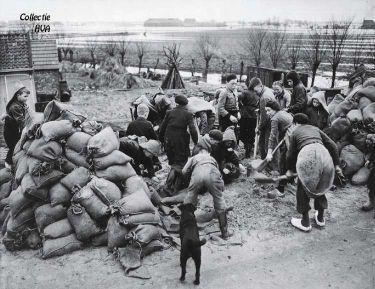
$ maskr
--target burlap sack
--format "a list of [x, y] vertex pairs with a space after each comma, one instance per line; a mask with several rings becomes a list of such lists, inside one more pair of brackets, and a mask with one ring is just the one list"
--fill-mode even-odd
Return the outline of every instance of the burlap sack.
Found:
[[122, 194], [119, 188], [113, 183], [107, 180], [93, 176], [92, 180], [90, 181], [88, 185], [99, 198], [102, 202], [108, 206], [112, 204], [114, 202], [121, 199], [122, 195]]
[[50, 202], [52, 206], [62, 205], [66, 205], [70, 203], [72, 196], [72, 195], [69, 189], [68, 189], [63, 185], [59, 182], [52, 186], [49, 190], [49, 194]]
[[7, 168], [4, 168], [0, 170], [0, 185], [1, 185], [8, 182], [12, 179], [12, 174], [11, 170]]
[[143, 213], [154, 213], [155, 209], [149, 198], [146, 193], [142, 191], [137, 191], [139, 192], [134, 193], [123, 198], [116, 202], [116, 207], [119, 214], [124, 216], [129, 215], [131, 215]]
[[132, 239], [134, 241], [138, 243], [143, 247], [150, 243], [151, 241], [156, 240], [160, 240], [161, 238], [161, 234], [159, 229], [157, 226], [145, 224], [146, 225], [139, 225], [135, 228], [130, 231], [126, 236], [126, 238]]
[[83, 167], [79, 167], [60, 180], [60, 183], [70, 190], [75, 186], [78, 185], [81, 187], [83, 187], [88, 184], [91, 179], [90, 171], [87, 169]]
[[75, 192], [72, 200], [76, 203], [78, 203], [83, 206], [90, 216], [92, 218], [95, 220], [99, 220], [103, 218], [105, 216], [109, 215], [110, 212], [108, 206], [102, 202], [89, 186], [88, 185], [82, 188], [74, 188], [73, 191]]
[[363, 112], [363, 119], [365, 123], [365, 124], [369, 124], [375, 122], [375, 102], [365, 107], [362, 112]]
[[351, 182], [353, 185], [357, 185], [359, 186], [367, 184], [368, 180], [371, 170], [366, 167], [361, 167], [352, 177]]
[[367, 106], [372, 103], [372, 101], [366, 97], [362, 97], [359, 101], [358, 110], [359, 108], [362, 112], [363, 110], [366, 106]]
[[363, 152], [362, 152], [357, 148], [353, 145], [348, 145], [342, 149], [340, 156], [341, 165], [343, 169], [343, 173], [347, 176], [351, 176], [356, 172], [364, 165], [365, 161], [365, 156]]
[[43, 124], [42, 124], [40, 129], [42, 133], [44, 140], [47, 142], [51, 140], [58, 140], [67, 138], [75, 132], [78, 131], [78, 128], [74, 127], [72, 122], [68, 120], [57, 120], [55, 121], [50, 121]]
[[65, 237], [60, 238], [56, 239], [46, 239], [43, 243], [42, 258], [45, 259], [58, 256], [62, 256], [62, 255], [70, 253], [74, 251], [82, 249], [84, 245], [83, 242], [79, 241], [74, 233]]
[[124, 165], [116, 165], [106, 168], [108, 169], [103, 170], [99, 170], [95, 172], [96, 176], [114, 182], [121, 182], [126, 180], [131, 177], [136, 175], [136, 173], [130, 163], [128, 163]]
[[146, 183], [143, 179], [143, 178], [137, 175], [130, 177], [124, 182], [123, 181], [124, 191], [124, 196], [130, 195], [136, 192], [141, 191], [145, 192], [149, 197], [151, 197], [151, 193]]
[[125, 246], [129, 242], [125, 239], [125, 235], [129, 232], [128, 228], [120, 224], [118, 220], [117, 216], [111, 216], [107, 224], [107, 228], [108, 248], [111, 252], [114, 248], [119, 247], [121, 247]]
[[42, 236], [45, 238], [50, 239], [54, 239], [64, 237], [74, 233], [74, 230], [72, 226], [67, 218], [60, 220], [51, 224], [50, 224], [44, 228]]
[[53, 206], [49, 204], [46, 204], [36, 209], [34, 215], [35, 215], [35, 219], [39, 232], [43, 232], [44, 228], [50, 224], [54, 223], [67, 217], [67, 209], [61, 205], [59, 205]]
[[344, 101], [344, 97], [340, 94], [337, 94], [329, 104], [328, 106], [328, 110], [330, 114], [334, 113], [334, 111], [337, 105]]
[[52, 141], [47, 142], [42, 138], [38, 139], [35, 139], [32, 143], [27, 152], [27, 155], [30, 156], [34, 157], [42, 161], [49, 162], [57, 160], [62, 154], [62, 148], [61, 146], [58, 142]]
[[347, 115], [348, 120], [352, 123], [357, 122], [362, 122], [363, 120], [363, 118], [362, 113], [360, 109], [354, 109], [350, 111], [349, 111]]
[[368, 87], [364, 87], [357, 92], [358, 98], [360, 98], [365, 97], [369, 99], [373, 102], [375, 102], [375, 87], [373, 86], [366, 86]]
[[66, 148], [65, 151], [65, 155], [67, 160], [68, 160], [73, 164], [78, 167], [90, 168], [90, 164], [87, 162], [87, 158], [85, 154], [83, 153], [79, 153], [75, 151], [68, 148]]
[[117, 135], [113, 130], [111, 127], [107, 127], [92, 137], [89, 141], [87, 147], [90, 155], [94, 157], [101, 157], [105, 156], [109, 154], [115, 150], [118, 150], [120, 145], [118, 136]]
[[31, 207], [33, 203], [33, 201], [28, 198], [23, 194], [22, 188], [20, 185], [16, 190], [12, 191], [8, 198], [11, 214], [12, 212], [13, 217], [17, 217], [19, 213], [20, 213], [27, 208]]
[[76, 132], [70, 136], [67, 140], [66, 147], [79, 153], [87, 153], [87, 145], [90, 139], [91, 139], [91, 135], [88, 134], [83, 132]]
[[133, 159], [122, 152], [118, 150], [114, 150], [114, 151], [110, 153], [110, 154], [103, 157], [97, 158], [93, 158], [92, 163], [93, 161], [93, 166], [95, 170], [103, 170], [111, 166], [116, 165], [123, 165], [130, 162]]

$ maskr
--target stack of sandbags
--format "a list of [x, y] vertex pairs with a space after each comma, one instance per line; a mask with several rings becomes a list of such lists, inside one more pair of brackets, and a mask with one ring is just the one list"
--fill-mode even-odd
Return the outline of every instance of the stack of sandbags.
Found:
[[[130, 163], [131, 158], [119, 150], [120, 145], [118, 136], [111, 127], [104, 128], [95, 122], [86, 121], [83, 117], [65, 109], [55, 102], [50, 102], [44, 113], [44, 122], [35, 124], [32, 130], [25, 130], [14, 155], [14, 175], [7, 169], [0, 170], [0, 220], [3, 225], [4, 243], [8, 250], [18, 250], [26, 247], [35, 248], [42, 246], [42, 258], [48, 258], [65, 254], [80, 249], [86, 244], [107, 245], [111, 250], [116, 247], [125, 246], [140, 232], [135, 229], [141, 225], [153, 226], [152, 230], [148, 227], [141, 232], [153, 232], [151, 237], [142, 233], [139, 238], [144, 246], [148, 245], [147, 240], [155, 241], [160, 234], [160, 217], [151, 199], [157, 204], [160, 200], [151, 193], [143, 179], [137, 175]], [[125, 238], [129, 232], [135, 233]]]

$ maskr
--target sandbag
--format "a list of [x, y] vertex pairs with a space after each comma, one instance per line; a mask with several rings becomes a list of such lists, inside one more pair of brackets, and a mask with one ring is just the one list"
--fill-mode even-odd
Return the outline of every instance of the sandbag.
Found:
[[109, 250], [112, 251], [114, 248], [126, 246], [126, 244], [129, 242], [125, 239], [125, 235], [129, 232], [128, 228], [120, 224], [118, 220], [117, 216], [111, 216], [107, 224], [107, 233], [108, 243], [107, 245]]
[[354, 185], [358, 185], [358, 186], [367, 184], [368, 179], [371, 171], [370, 169], [366, 167], [362, 167], [352, 176], [351, 183]]
[[368, 148], [366, 144], [367, 137], [368, 133], [366, 131], [362, 130], [359, 130], [354, 133], [353, 131], [351, 136], [352, 142], [352, 144], [357, 148], [364, 153], [366, 153], [368, 152]]
[[78, 166], [74, 164], [70, 161], [64, 157], [61, 157], [59, 160], [59, 168], [63, 173], [67, 174], [71, 173], [74, 169], [78, 168]]
[[45, 164], [50, 164], [45, 162], [44, 162], [36, 158], [32, 157], [28, 157], [28, 162], [27, 160], [28, 168], [28, 172], [33, 175], [37, 175], [40, 174], [43, 169], [43, 166], [45, 166]]
[[137, 191], [139, 192], [134, 193], [123, 198], [116, 202], [114, 206], [119, 214], [124, 216], [129, 215], [131, 215], [143, 213], [154, 213], [155, 209], [149, 198], [146, 193], [142, 191]]
[[81, 115], [69, 110], [63, 110], [60, 115], [60, 117], [55, 120], [68, 120], [72, 122], [72, 123], [76, 125], [80, 125], [82, 123], [86, 120], [86, 117], [82, 115]]
[[330, 189], [334, 181], [335, 173], [333, 162], [331, 157], [327, 149], [322, 145], [318, 143], [315, 143], [304, 146], [299, 153], [297, 158], [297, 162], [296, 166], [298, 177], [306, 193], [311, 197], [315, 197], [323, 195]]
[[126, 196], [134, 193], [140, 191], [144, 191], [151, 199], [151, 193], [146, 183], [143, 179], [143, 178], [137, 175], [130, 177], [124, 182], [123, 181], [124, 191], [124, 196]]
[[[33, 196], [35, 190], [36, 192], [37, 188], [33, 179], [30, 174], [26, 174], [23, 178], [21, 182], [21, 186], [22, 194], [27, 197], [31, 196], [29, 195]], [[32, 199], [34, 198], [29, 198]]]
[[47, 188], [57, 183], [60, 179], [64, 177], [66, 175], [62, 172], [57, 170], [52, 170], [47, 174], [37, 176], [33, 176], [33, 179], [35, 183], [37, 188], [41, 189], [42, 188]]
[[76, 185], [78, 185], [81, 187], [83, 187], [88, 184], [91, 178], [89, 170], [83, 167], [79, 167], [60, 180], [60, 183], [70, 190]]
[[42, 258], [45, 259], [58, 256], [62, 256], [62, 255], [70, 253], [74, 251], [82, 249], [84, 245], [83, 242], [79, 241], [76, 236], [75, 234], [71, 234], [71, 235], [64, 237], [56, 239], [46, 239], [43, 243]]
[[54, 161], [58, 159], [62, 154], [62, 148], [61, 146], [58, 142], [52, 141], [47, 142], [42, 138], [38, 139], [35, 139], [28, 150], [27, 153], [28, 156], [31, 156], [43, 161], [48, 162]]
[[155, 213], [144, 213], [126, 216], [121, 216], [119, 217], [119, 221], [121, 224], [125, 226], [132, 227], [142, 224], [149, 224], [156, 225], [161, 224], [161, 222], [159, 214], [158, 214], [156, 210]]
[[205, 111], [209, 111], [214, 112], [216, 111], [212, 104], [211, 103], [206, 101], [202, 98], [196, 97], [189, 97], [188, 100], [188, 104], [186, 105], [186, 109], [194, 114], [198, 112]]
[[93, 166], [95, 170], [103, 170], [111, 166], [116, 165], [123, 165], [130, 162], [133, 159], [122, 152], [118, 150], [114, 150], [114, 151], [107, 155], [103, 157], [97, 158], [93, 158], [92, 160]]
[[363, 84], [363, 87], [374, 86], [375, 86], [375, 78], [373, 77], [368, 78]]
[[124, 165], [116, 165], [106, 168], [108, 169], [102, 170], [98, 170], [95, 172], [96, 176], [114, 182], [120, 182], [124, 181], [130, 177], [137, 175], [134, 169], [131, 165], [132, 164], [128, 163]]
[[344, 97], [340, 94], [337, 94], [332, 100], [329, 104], [328, 107], [329, 114], [335, 113], [334, 112], [334, 111], [337, 105], [344, 101]]
[[42, 240], [37, 230], [35, 229], [33, 229], [27, 237], [26, 239], [26, 243], [29, 248], [34, 250], [40, 248], [42, 245]]
[[107, 127], [92, 137], [89, 141], [87, 146], [89, 153], [93, 157], [101, 157], [105, 156], [109, 154], [115, 150], [118, 150], [120, 145], [118, 136], [117, 135], [113, 130], [111, 127]]
[[362, 113], [360, 109], [354, 109], [350, 111], [349, 112], [346, 117], [347, 117], [348, 120], [352, 123], [358, 122], [362, 122], [363, 120], [363, 118]]
[[362, 112], [363, 116], [363, 119], [365, 124], [369, 124], [375, 122], [375, 102], [365, 107]]
[[68, 120], [59, 120], [57, 121], [50, 121], [43, 124], [42, 124], [40, 129], [42, 133], [44, 140], [47, 142], [51, 140], [57, 140], [64, 139], [68, 137], [78, 130], [76, 127], [74, 127], [72, 122]]
[[152, 241], [142, 248], [141, 258], [142, 258], [151, 254], [154, 252], [160, 251], [164, 249], [163, 243], [159, 240], [152, 240]]
[[72, 200], [77, 203], [78, 203], [84, 207], [91, 217], [95, 220], [99, 220], [110, 213], [108, 206], [103, 203], [88, 185], [82, 188], [78, 187], [73, 187], [74, 195]]
[[28, 140], [23, 144], [22, 149], [26, 151], [28, 150], [31, 145], [33, 141], [33, 140], [30, 139]]
[[367, 106], [372, 103], [372, 101], [366, 97], [362, 97], [359, 101], [358, 108], [359, 109], [362, 111], [363, 111], [363, 109]]
[[56, 183], [56, 184], [52, 186], [49, 190], [49, 196], [51, 205], [53, 206], [69, 204], [71, 200], [72, 196], [70, 190], [60, 183]]
[[345, 100], [337, 105], [334, 110], [334, 114], [339, 117], [344, 116], [351, 110], [353, 109], [357, 109], [358, 105], [358, 103], [353, 99], [346, 98]]
[[18, 152], [13, 154], [12, 160], [15, 168], [17, 169], [20, 162], [24, 157], [27, 157], [26, 152], [27, 151], [21, 150]]
[[90, 166], [88, 162], [87, 163], [87, 159], [86, 155], [76, 152], [73, 150], [66, 148], [65, 151], [65, 155], [67, 159], [68, 160], [76, 166], [79, 167], [89, 168]]
[[360, 98], [365, 97], [369, 99], [373, 102], [375, 102], [375, 87], [373, 86], [366, 86], [359, 90], [357, 93], [358, 98]]
[[91, 136], [93, 136], [100, 132], [103, 128], [102, 124], [99, 123], [95, 121], [86, 121], [81, 124], [81, 128], [82, 132], [89, 134]]
[[9, 251], [16, 251], [25, 248], [26, 244], [26, 239], [23, 235], [22, 233], [17, 234], [13, 236], [11, 236], [11, 233], [6, 232], [2, 241], [3, 244], [5, 248]]
[[345, 135], [349, 133], [351, 130], [351, 126], [350, 122], [346, 117], [342, 117], [335, 120], [329, 128], [325, 130], [326, 134], [334, 141], [336, 142], [337, 141]]
[[98, 178], [94, 176], [88, 185], [99, 198], [102, 202], [108, 206], [112, 204], [114, 202], [121, 199], [122, 194], [119, 188], [113, 183], [109, 181], [102, 178]]
[[104, 231], [96, 224], [94, 220], [92, 220], [90, 216], [87, 212], [84, 207], [78, 204], [73, 204], [68, 210], [67, 214], [69, 221], [73, 227], [76, 234], [78, 240], [84, 241], [102, 233]]
[[347, 176], [351, 176], [356, 172], [364, 165], [365, 161], [364, 153], [363, 153], [357, 148], [353, 145], [349, 145], [343, 148], [340, 156], [341, 166], [343, 169], [343, 173]]
[[74, 230], [72, 226], [67, 218], [60, 220], [51, 224], [50, 224], [44, 228], [42, 236], [45, 238], [50, 239], [54, 239], [64, 237], [74, 233]]
[[96, 236], [91, 239], [91, 244], [96, 247], [103, 246], [107, 246], [108, 242], [108, 236], [107, 232], [105, 232], [101, 234]]
[[7, 198], [10, 194], [12, 190], [11, 191], [12, 187], [12, 182], [11, 180], [7, 182], [2, 184], [1, 186], [0, 184], [0, 201], [5, 198]]
[[17, 167], [16, 165], [15, 178], [16, 184], [20, 184], [23, 178], [29, 171], [28, 167], [29, 165], [29, 157], [27, 156], [23, 156], [18, 162]]
[[12, 174], [11, 170], [7, 168], [4, 168], [0, 170], [0, 185], [1, 185], [8, 182], [12, 179]]
[[[0, 210], [0, 227], [2, 227], [8, 216], [9, 213], [10, 215], [10, 209], [9, 205], [7, 205], [1, 209]], [[5, 234], [5, 229], [4, 232]]]
[[67, 215], [66, 208], [61, 205], [59, 205], [53, 206], [49, 204], [45, 204], [37, 208], [34, 213], [35, 217], [35, 219], [39, 232], [43, 232], [44, 228], [50, 224], [54, 223], [65, 218], [66, 218]]
[[27, 208], [31, 207], [33, 202], [33, 201], [28, 198], [23, 194], [21, 186], [19, 186], [16, 190], [12, 191], [8, 198], [9, 199], [9, 203], [11, 214], [12, 212], [13, 217], [17, 217], [19, 213], [20, 213]]
[[83, 132], [76, 132], [70, 136], [67, 140], [66, 144], [66, 148], [68, 148], [75, 151], [75, 152], [82, 153], [86, 153], [87, 151], [87, 145], [91, 137], [92, 136], [88, 134]]
[[159, 229], [157, 226], [145, 224], [146, 225], [139, 225], [128, 233], [125, 238], [130, 239], [138, 243], [143, 247], [150, 243], [151, 241], [156, 240], [160, 240], [161, 238], [161, 234]]
[[69, 110], [67, 106], [57, 101], [53, 100], [54, 101], [49, 102], [45, 108], [43, 113], [45, 122], [64, 119], [66, 120], [83, 122], [86, 118], [83, 116], [75, 113]]
[[11, 216], [8, 221], [7, 226], [7, 232], [16, 233], [18, 233], [23, 231], [34, 223], [34, 212], [32, 208], [28, 207], [21, 211], [16, 217], [11, 214]]

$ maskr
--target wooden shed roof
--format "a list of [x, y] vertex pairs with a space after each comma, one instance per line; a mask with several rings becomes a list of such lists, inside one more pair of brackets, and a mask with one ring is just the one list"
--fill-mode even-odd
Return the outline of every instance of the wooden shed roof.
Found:
[[53, 69], [58, 68], [58, 55], [57, 51], [56, 40], [31, 40], [31, 44], [32, 64], [34, 69]]

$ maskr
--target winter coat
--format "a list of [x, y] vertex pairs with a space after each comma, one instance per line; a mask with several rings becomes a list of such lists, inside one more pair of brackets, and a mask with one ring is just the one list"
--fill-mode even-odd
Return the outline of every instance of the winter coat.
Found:
[[238, 111], [238, 104], [237, 95], [232, 91], [227, 88], [223, 89], [225, 90], [222, 90], [219, 96], [218, 103], [218, 113], [220, 117], [225, 117], [229, 115], [229, 111], [233, 112], [234, 111]]
[[7, 115], [8, 119], [9, 119], [16, 124], [19, 130], [20, 133], [24, 127], [26, 123], [26, 120], [30, 117], [28, 108], [27, 104], [19, 101], [13, 97], [11, 101], [10, 100], [6, 108]]
[[275, 114], [271, 119], [271, 130], [268, 144], [268, 148], [270, 149], [274, 149], [279, 141], [284, 138], [286, 132], [288, 128], [292, 125], [293, 119], [292, 115], [285, 111], [279, 111], [275, 113]]
[[[326, 103], [324, 92], [318, 92], [313, 94], [311, 98], [308, 101], [308, 106], [306, 110], [306, 114], [309, 118], [310, 122], [310, 124], [315, 126], [322, 130], [328, 128], [330, 123], [329, 118], [329, 112], [328, 107]], [[315, 107], [312, 104], [312, 100], [316, 98], [319, 102], [321, 106]]]
[[290, 106], [291, 100], [291, 95], [288, 90], [283, 89], [281, 93], [275, 96], [276, 101], [278, 102], [281, 108], [281, 109], [288, 108]]
[[239, 99], [239, 106], [240, 110], [241, 118], [253, 119], [257, 119], [256, 109], [258, 109], [259, 102], [259, 98], [257, 94], [253, 91], [245, 90], [240, 94]]
[[293, 87], [293, 91], [291, 97], [291, 102], [289, 107], [287, 111], [293, 114], [300, 113], [304, 113], [306, 108], [307, 102], [307, 93], [305, 88], [302, 82], [300, 81]]
[[275, 97], [272, 90], [270, 88], [263, 86], [263, 89], [261, 93], [260, 94], [259, 105], [260, 117], [259, 126], [259, 130], [264, 130], [269, 124], [270, 119], [267, 114], [265, 108], [266, 105], [269, 100], [275, 100]]
[[158, 140], [158, 138], [156, 134], [150, 121], [149, 121], [142, 117], [138, 117], [137, 119], [131, 122], [128, 126], [126, 133], [126, 135], [133, 135], [140, 136], [138, 137], [144, 136], [149, 140], [151, 139]]

